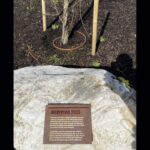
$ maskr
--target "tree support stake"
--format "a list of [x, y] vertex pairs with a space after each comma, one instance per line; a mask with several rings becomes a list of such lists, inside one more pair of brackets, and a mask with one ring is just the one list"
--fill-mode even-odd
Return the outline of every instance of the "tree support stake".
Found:
[[42, 6], [42, 14], [43, 28], [44, 33], [46, 30], [46, 7], [45, 0], [41, 0]]
[[97, 26], [98, 16], [98, 12], [99, 8], [98, 10], [99, 6], [99, 0], [94, 0], [93, 16], [93, 27], [92, 42], [92, 56], [95, 56], [96, 50], [97, 35]]

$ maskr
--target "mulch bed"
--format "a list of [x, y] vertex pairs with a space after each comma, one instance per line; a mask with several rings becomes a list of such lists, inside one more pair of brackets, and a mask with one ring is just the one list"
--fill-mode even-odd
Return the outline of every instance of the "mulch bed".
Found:
[[[18, 0], [14, 0], [14, 69], [22, 68], [26, 66], [45, 65], [60, 65], [70, 67], [95, 67], [92, 62], [99, 62], [100, 64], [99, 68], [103, 68], [113, 73], [118, 76], [121, 76], [125, 78], [130, 81], [130, 85], [136, 89], [136, 35], [136, 0], [100, 0], [99, 9], [98, 32], [98, 39], [96, 56], [91, 56], [92, 30], [92, 21], [93, 11], [92, 6], [89, 10], [86, 16], [83, 20], [87, 33], [81, 24], [74, 30], [83, 32], [86, 36], [86, 41], [85, 45], [81, 48], [77, 50], [69, 52], [64, 51], [60, 51], [54, 48], [52, 44], [53, 40], [61, 35], [61, 22], [57, 20], [53, 22], [56, 18], [56, 16], [47, 16], [47, 26], [48, 28], [46, 32], [43, 32], [42, 27], [41, 5], [41, 1], [31, 0], [26, 0], [22, 1]], [[71, 47], [74, 43], [78, 43], [79, 39], [74, 37], [73, 42], [69, 41], [67, 47]], [[90, 7], [89, 0], [84, 0], [83, 9]], [[55, 10], [48, 6], [47, 11], [51, 14], [56, 14]], [[51, 28], [52, 23], [59, 25], [59, 28], [55, 30]], [[101, 35], [105, 40], [102, 42], [99, 41]]]

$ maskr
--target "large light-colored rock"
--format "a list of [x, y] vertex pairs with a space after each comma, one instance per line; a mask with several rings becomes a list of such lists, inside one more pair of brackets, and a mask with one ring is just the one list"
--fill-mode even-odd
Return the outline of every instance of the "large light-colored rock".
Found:
[[[135, 116], [136, 108], [135, 102], [136, 100], [135, 92], [132, 88], [130, 90], [117, 80], [116, 80], [114, 75], [104, 70], [99, 69], [72, 69], [55, 66], [38, 66], [34, 67], [28, 67], [20, 69], [14, 71], [14, 147], [18, 150], [131, 150], [135, 149], [135, 144], [136, 132], [135, 134], [136, 122]], [[57, 145], [43, 145], [44, 118], [45, 114], [45, 106], [49, 103], [84, 103], [91, 104], [92, 110], [92, 121], [93, 143], [85, 145], [68, 145], [70, 144], [62, 145], [63, 144]]]

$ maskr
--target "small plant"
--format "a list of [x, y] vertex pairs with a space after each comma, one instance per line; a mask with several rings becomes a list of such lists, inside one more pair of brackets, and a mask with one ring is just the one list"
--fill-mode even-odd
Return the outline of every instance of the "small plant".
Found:
[[57, 24], [53, 24], [52, 26], [52, 30], [55, 30], [59, 28], [59, 25]]
[[124, 83], [126, 87], [130, 89], [130, 85], [129, 80], [126, 80], [126, 79], [122, 77], [118, 77], [118, 80], [123, 83]]
[[33, 44], [28, 45], [30, 44], [27, 44], [27, 51], [33, 51], [34, 53], [35, 50], [32, 45]]
[[101, 65], [99, 61], [93, 61], [92, 64], [93, 67], [99, 68]]
[[106, 41], [106, 37], [105, 39], [102, 35], [100, 38], [100, 42], [105, 42]]
[[53, 62], [54, 64], [59, 63], [61, 59], [56, 55], [58, 54], [54, 54], [54, 55], [49, 57], [49, 61]]
[[58, 5], [60, 2], [60, 0], [51, 0], [51, 1], [54, 5]]

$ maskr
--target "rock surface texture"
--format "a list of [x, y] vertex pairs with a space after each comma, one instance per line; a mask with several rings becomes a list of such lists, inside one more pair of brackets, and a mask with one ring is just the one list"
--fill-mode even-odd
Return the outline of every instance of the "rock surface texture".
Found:
[[[14, 71], [14, 146], [16, 150], [132, 150], [136, 149], [136, 103], [136, 93], [133, 89], [129, 89], [122, 83], [117, 80], [114, 75], [104, 70], [98, 69], [79, 69], [67, 68], [56, 66], [38, 66], [34, 67], [27, 67], [20, 69]], [[78, 144], [73, 145], [69, 144], [60, 144], [44, 145], [43, 142], [44, 122], [45, 114], [45, 106], [49, 103], [80, 103], [91, 104], [92, 122], [93, 141], [92, 144], [84, 144], [86, 145]]]

